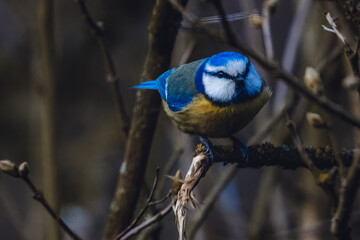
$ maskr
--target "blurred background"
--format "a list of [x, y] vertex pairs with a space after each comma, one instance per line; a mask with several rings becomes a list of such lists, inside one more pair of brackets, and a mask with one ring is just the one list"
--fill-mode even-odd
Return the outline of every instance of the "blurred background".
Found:
[[[39, 33], [42, 2], [1, 0], [0, 5], [0, 159], [9, 159], [17, 163], [29, 162], [30, 176], [44, 193], [55, 197], [54, 204], [70, 227], [84, 239], [100, 239], [105, 225], [109, 207], [115, 190], [124, 149], [124, 142], [120, 132], [110, 86], [106, 79], [101, 55], [97, 41], [83, 18], [78, 5], [72, 1], [54, 1], [52, 16], [54, 21], [49, 20], [47, 27], [54, 37], [49, 56], [41, 56], [39, 49], [44, 48], [43, 36]], [[286, 171], [275, 167], [259, 169], [239, 169], [238, 174], [224, 190], [204, 223], [197, 231], [195, 239], [332, 239], [329, 229], [330, 201], [320, 188], [315, 184], [312, 176], [306, 170]], [[287, 70], [302, 79], [307, 66], [311, 66], [319, 71], [324, 87], [324, 94], [350, 111], [352, 93], [342, 85], [342, 80], [351, 72], [338, 40], [334, 34], [324, 31], [321, 25], [327, 25], [324, 14], [328, 7], [341, 19], [346, 22], [342, 8], [335, 4], [306, 0], [280, 0], [270, 19], [274, 54], [272, 58]], [[87, 0], [86, 3], [93, 17], [101, 21], [105, 30], [105, 40], [115, 63], [126, 110], [130, 117], [135, 97], [135, 90], [130, 88], [139, 82], [146, 54], [148, 26], [154, 1], [107, 0], [109, 1]], [[297, 95], [283, 83], [270, 78], [258, 65], [257, 70], [274, 91], [273, 97], [249, 126], [236, 135], [246, 142], [289, 102], [293, 102], [288, 115], [298, 124], [298, 130], [306, 145], [319, 146], [334, 144], [338, 147], [353, 148], [354, 144], [352, 127], [332, 116], [328, 116], [334, 125], [333, 142], [325, 130], [312, 128], [304, 118], [306, 111], [325, 113], [302, 97]], [[52, 222], [43, 208], [31, 198], [32, 194], [20, 180], [0, 173], [0, 239], [51, 239], [46, 231]], [[142, 207], [155, 175], [155, 168], [160, 165], [160, 178], [163, 183], [162, 191], [157, 194], [160, 199], [169, 191], [171, 182], [164, 174], [173, 175], [179, 168], [184, 175], [191, 162], [191, 158], [197, 139], [178, 131], [161, 111], [152, 147], [145, 180], [142, 188], [146, 187], [138, 204]], [[223, 0], [223, 4], [228, 14], [235, 14], [229, 20], [238, 40], [265, 55], [263, 34], [249, 14], [261, 14], [263, 2], [240, 0], [235, 1]], [[187, 30], [188, 22], [184, 19], [177, 38], [172, 59], [172, 66], [210, 56], [221, 51], [232, 50], [229, 46], [220, 45], [207, 36]], [[190, 212], [187, 223], [190, 227], [193, 213], [201, 210], [204, 199], [228, 166], [214, 164], [194, 192], [199, 202], [199, 209]], [[203, 19], [204, 23], [220, 30], [221, 26], [216, 17], [217, 12], [212, 3], [202, 0], [190, 0], [186, 10]], [[285, 122], [281, 119], [265, 140], [277, 145], [292, 144]], [[159, 239], [177, 239], [177, 232], [174, 217], [171, 212], [162, 222]], [[358, 201], [352, 216], [353, 235], [355, 239], [360, 236], [360, 213]], [[170, 168], [170, 172], [161, 172], [162, 167], [182, 149], [181, 157]], [[355, 26], [350, 23], [345, 31], [358, 33]], [[151, 239], [149, 235], [144, 234], [138, 238]]]

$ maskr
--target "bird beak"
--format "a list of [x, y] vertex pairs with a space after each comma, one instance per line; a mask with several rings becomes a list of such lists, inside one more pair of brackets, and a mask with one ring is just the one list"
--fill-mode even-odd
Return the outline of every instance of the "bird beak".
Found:
[[235, 81], [238, 86], [244, 86], [244, 79], [240, 76], [236, 78]]

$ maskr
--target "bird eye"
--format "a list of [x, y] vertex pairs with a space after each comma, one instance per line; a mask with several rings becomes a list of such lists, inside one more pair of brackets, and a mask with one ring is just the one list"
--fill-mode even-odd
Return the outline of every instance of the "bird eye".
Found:
[[219, 78], [223, 78], [225, 75], [226, 74], [222, 71], [219, 71], [217, 74], [217, 75]]

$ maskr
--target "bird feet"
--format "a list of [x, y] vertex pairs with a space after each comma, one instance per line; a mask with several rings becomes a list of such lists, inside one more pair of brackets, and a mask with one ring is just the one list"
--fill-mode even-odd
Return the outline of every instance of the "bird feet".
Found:
[[238, 166], [241, 167], [246, 167], [248, 162], [249, 156], [249, 154], [248, 147], [237, 138], [233, 136], [230, 137], [230, 138], [233, 142], [234, 151], [238, 151], [240, 152], [240, 156], [241, 158], [238, 162]]
[[212, 143], [209, 139], [205, 137], [199, 136], [199, 138], [200, 142], [204, 145], [206, 150], [205, 152], [208, 156], [210, 158], [211, 162], [214, 162], [215, 155], [214, 154], [214, 148]]
[[[249, 156], [249, 154], [248, 147], [237, 138], [231, 135], [230, 139], [232, 140], [233, 144], [233, 152], [237, 154], [237, 156], [239, 152], [239, 158], [236, 162], [237, 162], [239, 167], [246, 167], [248, 162]], [[205, 147], [205, 152], [208, 156], [211, 161], [214, 162], [215, 155], [214, 150], [214, 146], [212, 142], [207, 138], [205, 137], [199, 136], [200, 141]], [[224, 166], [225, 165], [230, 162], [224, 162]], [[230, 161], [233, 163], [236, 163], [234, 162]]]

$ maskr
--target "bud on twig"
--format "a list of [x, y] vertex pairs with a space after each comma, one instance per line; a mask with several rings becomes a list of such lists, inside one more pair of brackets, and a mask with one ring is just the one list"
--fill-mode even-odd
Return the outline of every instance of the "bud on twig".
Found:
[[342, 85], [345, 89], [349, 89], [352, 90], [357, 89], [360, 85], [360, 79], [356, 77], [352, 76], [347, 76], [347, 77], [343, 79], [342, 84]]
[[307, 88], [312, 92], [317, 94], [320, 93], [321, 89], [321, 82], [319, 74], [315, 69], [311, 67], [307, 67], [305, 71], [304, 77], [304, 81]]
[[255, 26], [255, 28], [259, 29], [262, 28], [263, 21], [262, 17], [258, 14], [250, 14], [249, 16], [249, 20], [251, 24]]
[[1, 160], [0, 163], [0, 170], [7, 174], [12, 175], [10, 176], [18, 177], [18, 172], [17, 167], [15, 163], [9, 160]]
[[19, 175], [22, 177], [26, 177], [29, 173], [29, 167], [27, 162], [24, 162], [20, 164], [18, 168]]
[[322, 128], [326, 126], [326, 124], [322, 117], [318, 114], [317, 113], [307, 112], [306, 114], [306, 118], [309, 124], [313, 127], [318, 128]]
[[97, 21], [96, 24], [101, 30], [104, 30], [104, 22], [102, 21]]

